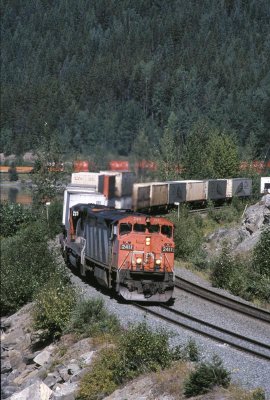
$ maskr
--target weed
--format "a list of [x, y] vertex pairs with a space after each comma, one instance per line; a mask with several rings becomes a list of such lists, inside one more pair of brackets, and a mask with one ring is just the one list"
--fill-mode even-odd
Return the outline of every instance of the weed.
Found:
[[55, 274], [37, 295], [33, 315], [35, 329], [42, 329], [46, 330], [48, 337], [57, 338], [62, 334], [70, 319], [71, 312], [74, 307], [76, 297], [74, 289], [68, 284], [64, 283], [59, 275]]
[[119, 332], [120, 328], [120, 324], [116, 317], [108, 313], [104, 307], [104, 301], [100, 298], [95, 299], [85, 300], [79, 300], [76, 305], [71, 315], [70, 323], [66, 329], [70, 332], [74, 332], [85, 337], [90, 336], [102, 335]]
[[189, 379], [185, 382], [184, 389], [184, 393], [186, 397], [190, 397], [206, 393], [215, 386], [228, 387], [230, 382], [230, 375], [228, 371], [223, 367], [222, 362], [217, 356], [214, 356], [212, 362], [207, 363], [205, 362], [199, 364], [195, 371], [190, 374]]

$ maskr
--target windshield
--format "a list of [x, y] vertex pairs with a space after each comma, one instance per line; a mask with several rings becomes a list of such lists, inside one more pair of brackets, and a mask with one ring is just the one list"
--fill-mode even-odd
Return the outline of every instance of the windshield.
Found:
[[161, 229], [161, 233], [164, 235], [165, 235], [170, 238], [171, 236], [172, 238], [172, 227], [167, 225], [162, 225]]
[[167, 225], [163, 225], [161, 226], [158, 224], [144, 224], [136, 223], [133, 225], [130, 223], [122, 223], [121, 222], [119, 231], [120, 235], [128, 234], [129, 233], [133, 231], [133, 232], [140, 233], [160, 233], [168, 237], [172, 237], [172, 227]]

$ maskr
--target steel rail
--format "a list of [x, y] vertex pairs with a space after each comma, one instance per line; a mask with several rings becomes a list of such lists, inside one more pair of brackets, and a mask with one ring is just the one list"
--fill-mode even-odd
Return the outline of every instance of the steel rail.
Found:
[[[230, 339], [222, 338], [216, 334], [210, 333], [203, 330], [190, 325], [188, 323], [182, 322], [165, 315], [146, 306], [136, 303], [134, 303], [134, 307], [135, 306], [146, 312], [173, 324], [189, 330], [218, 342], [229, 345], [243, 352], [247, 353], [265, 360], [270, 361], [270, 353], [269, 355], [259, 351], [249, 348], [237, 343]], [[263, 343], [261, 343], [255, 340], [215, 326], [206, 322], [193, 317], [166, 306], [160, 306], [170, 312], [178, 315], [185, 318], [196, 322], [211, 328], [221, 333], [228, 335], [237, 339], [240, 339], [244, 342], [258, 346], [263, 349], [270, 350], [270, 345]]]
[[213, 291], [213, 290], [203, 287], [191, 282], [184, 279], [176, 275], [175, 280], [175, 287], [212, 302], [241, 313], [257, 319], [262, 321], [270, 323], [270, 312], [261, 308], [256, 307], [252, 305], [243, 303], [239, 301], [222, 294]]

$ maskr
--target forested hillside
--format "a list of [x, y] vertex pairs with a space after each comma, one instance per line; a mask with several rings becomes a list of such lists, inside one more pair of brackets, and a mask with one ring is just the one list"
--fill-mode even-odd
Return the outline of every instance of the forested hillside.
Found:
[[[172, 0], [168, 1], [162, 0], [2, 0], [1, 105], [2, 112], [1, 131], [1, 147], [6, 154], [13, 152], [17, 154], [40, 146], [40, 137], [59, 145], [62, 154], [104, 154], [109, 148], [115, 155], [126, 156], [133, 152], [149, 155], [160, 140], [173, 118], [173, 139], [177, 145], [184, 147], [189, 133], [197, 129], [203, 121], [221, 131], [235, 135], [243, 158], [266, 157], [270, 139], [270, 3], [266, 0]], [[138, 136], [143, 145], [138, 147], [136, 140]]]

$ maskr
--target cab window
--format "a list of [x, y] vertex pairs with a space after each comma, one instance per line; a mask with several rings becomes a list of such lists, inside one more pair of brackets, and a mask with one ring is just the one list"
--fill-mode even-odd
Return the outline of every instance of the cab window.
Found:
[[160, 230], [160, 226], [157, 224], [150, 224], [152, 225], [147, 225], [148, 231], [150, 233], [158, 233]]
[[135, 223], [134, 226], [134, 228], [133, 228], [135, 232], [140, 232], [144, 233], [146, 230], [146, 226], [145, 224], [141, 224]]
[[121, 222], [119, 231], [120, 235], [122, 235], [127, 234], [131, 232], [132, 230], [132, 224], [128, 223], [122, 223]]
[[172, 238], [172, 227], [167, 225], [162, 225], [161, 229], [161, 233], [164, 235], [165, 235], [170, 238], [171, 236]]

